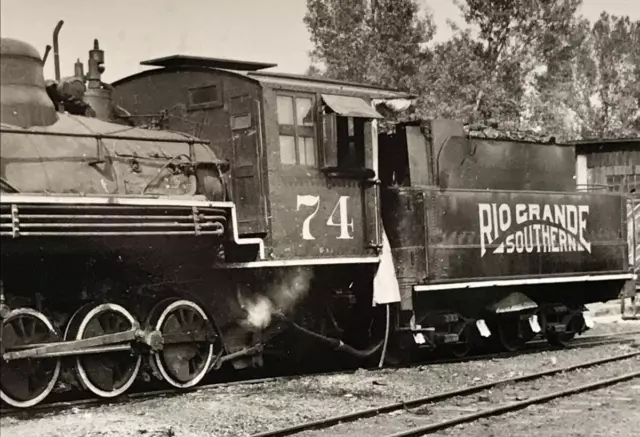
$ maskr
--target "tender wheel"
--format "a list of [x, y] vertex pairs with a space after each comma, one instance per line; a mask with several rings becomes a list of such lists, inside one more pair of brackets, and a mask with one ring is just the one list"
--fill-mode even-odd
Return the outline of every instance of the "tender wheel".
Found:
[[[44, 358], [42, 359], [23, 359], [6, 362], [0, 358], [0, 398], [9, 405], [19, 408], [25, 408], [33, 406], [45, 399], [52, 391], [60, 373], [60, 358]], [[40, 312], [25, 307], [11, 312], [3, 324], [2, 341], [6, 353], [12, 349], [31, 344], [39, 344], [59, 341], [59, 337], [50, 321]]]
[[521, 349], [527, 341], [521, 336], [520, 329], [520, 323], [516, 320], [502, 320], [498, 322], [497, 329], [497, 339], [501, 348], [509, 352], [514, 352]]
[[[115, 351], [90, 355], [81, 355], [76, 358], [76, 368], [79, 379], [86, 388], [98, 396], [105, 398], [111, 398], [122, 394], [133, 384], [140, 369], [142, 357], [137, 354], [133, 355], [130, 351]], [[121, 306], [108, 303], [95, 306], [84, 306], [71, 318], [65, 334], [66, 339], [72, 338], [77, 340], [95, 337], [100, 335], [111, 334], [127, 331], [138, 325], [133, 316]]]
[[448, 351], [453, 357], [458, 358], [464, 358], [471, 352], [473, 340], [473, 325], [467, 324], [469, 323], [465, 323], [461, 330], [460, 328], [459, 337], [459, 341], [455, 344], [448, 347]]
[[552, 346], [564, 347], [568, 346], [575, 337], [581, 330], [585, 322], [581, 313], [575, 314], [576, 313], [564, 315], [561, 323], [565, 324], [565, 332], [556, 332], [550, 331], [545, 334], [547, 340]]
[[214, 358], [214, 345], [211, 341], [211, 334], [215, 332], [213, 325], [202, 308], [192, 301], [171, 299], [160, 302], [154, 307], [149, 316], [148, 323], [152, 328], [162, 333], [164, 340], [163, 349], [151, 356], [151, 364], [170, 385], [179, 388], [187, 388], [198, 384], [207, 373]]

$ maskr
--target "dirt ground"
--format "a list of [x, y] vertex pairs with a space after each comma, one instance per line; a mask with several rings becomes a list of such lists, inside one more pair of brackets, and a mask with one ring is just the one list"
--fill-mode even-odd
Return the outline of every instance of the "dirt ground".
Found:
[[[157, 437], [179, 436], [208, 437], [244, 436], [302, 422], [423, 396], [468, 385], [569, 365], [635, 350], [632, 345], [607, 345], [602, 346], [528, 354], [512, 358], [474, 361], [463, 363], [418, 366], [408, 369], [360, 370], [352, 374], [306, 377], [295, 380], [219, 388], [116, 405], [108, 405], [68, 410], [25, 419], [10, 417], [0, 418], [0, 436], [5, 437], [21, 436], [62, 437], [134, 436]], [[462, 436], [474, 435], [507, 437], [539, 435], [546, 436], [567, 435], [632, 436], [625, 428], [640, 430], [637, 415], [640, 404], [639, 380], [608, 389], [557, 402], [551, 415], [547, 406], [532, 407], [517, 413], [454, 429], [439, 435]], [[589, 335], [640, 329], [640, 322], [597, 324]]]
[[533, 406], [521, 411], [505, 415], [498, 418], [484, 419], [473, 424], [459, 426], [449, 431], [433, 435], [452, 437], [544, 436], [549, 437], [628, 437], [637, 436], [640, 431], [640, 380], [637, 379], [596, 391], [557, 400], [549, 404]]

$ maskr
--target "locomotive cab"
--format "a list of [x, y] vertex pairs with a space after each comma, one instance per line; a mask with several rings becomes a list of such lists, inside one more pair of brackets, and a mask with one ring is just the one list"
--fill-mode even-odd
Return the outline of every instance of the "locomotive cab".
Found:
[[264, 71], [276, 65], [271, 64], [177, 55], [143, 62], [158, 67], [117, 81], [113, 84], [115, 102], [138, 118], [155, 113], [168, 129], [195, 134], [209, 140], [216, 154], [230, 161], [230, 196], [238, 208], [240, 234], [265, 237], [266, 258], [285, 263], [313, 264], [317, 262], [326, 264], [375, 263], [382, 243], [377, 182], [378, 151], [377, 120], [384, 118], [373, 106], [385, 100], [407, 98], [408, 94], [356, 84]]

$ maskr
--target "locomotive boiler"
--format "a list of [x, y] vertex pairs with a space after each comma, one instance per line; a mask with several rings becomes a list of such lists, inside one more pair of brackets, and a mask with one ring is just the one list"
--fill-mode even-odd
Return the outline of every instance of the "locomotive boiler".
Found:
[[95, 40], [86, 75], [78, 62], [72, 76], [45, 82], [39, 52], [24, 42], [3, 38], [0, 46], [1, 84], [1, 272], [0, 395], [13, 407], [35, 406], [63, 384], [85, 389], [102, 398], [124, 394], [135, 381], [157, 379], [178, 388], [192, 387], [226, 363], [236, 369], [343, 354], [380, 364], [444, 346], [460, 357], [476, 345], [495, 340], [510, 351], [539, 334], [560, 345], [588, 327], [583, 315], [584, 304], [614, 298], [633, 275], [629, 270], [621, 195], [575, 191], [573, 149], [552, 143], [505, 138], [483, 139], [448, 120], [391, 124], [389, 132], [378, 133], [380, 123], [407, 109], [415, 95], [372, 86], [267, 71], [273, 64], [177, 55], [142, 62], [152, 68], [108, 84], [101, 81], [105, 55]]
[[1, 358], [0, 393], [4, 402], [16, 407], [31, 407], [49, 396], [59, 379], [103, 397], [114, 397], [126, 391], [141, 373], [154, 374], [171, 385], [184, 388], [198, 383], [208, 371], [224, 362], [219, 327], [210, 314], [211, 305], [229, 314], [209, 290], [229, 279], [206, 276], [206, 267], [237, 247], [260, 254], [262, 240], [239, 237], [235, 205], [229, 201], [224, 178], [229, 163], [217, 156], [206, 141], [181, 133], [137, 128], [119, 118], [116, 123], [104, 119], [127, 113], [110, 102], [110, 87], [100, 81], [103, 54], [96, 42], [90, 54], [89, 73], [44, 83], [42, 59], [33, 47], [21, 41], [3, 38], [0, 45], [1, 67], [1, 237]]

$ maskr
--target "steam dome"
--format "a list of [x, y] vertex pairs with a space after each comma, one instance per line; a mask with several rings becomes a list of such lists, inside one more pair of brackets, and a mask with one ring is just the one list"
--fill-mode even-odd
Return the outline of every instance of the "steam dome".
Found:
[[54, 106], [46, 91], [43, 70], [43, 62], [37, 50], [28, 43], [10, 38], [0, 38], [0, 122], [22, 127], [39, 126], [47, 126], [56, 122], [57, 114]]

